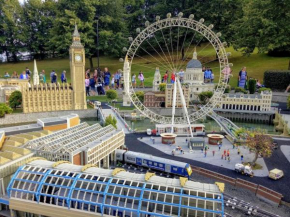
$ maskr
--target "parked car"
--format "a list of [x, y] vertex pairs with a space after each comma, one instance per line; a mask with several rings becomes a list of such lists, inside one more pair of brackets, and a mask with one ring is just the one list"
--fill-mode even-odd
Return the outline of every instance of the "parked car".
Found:
[[246, 166], [240, 163], [236, 163], [238, 164], [235, 164], [235, 171], [242, 174], [249, 175], [251, 177], [255, 176], [254, 175], [254, 173], [251, 167], [252, 166], [247, 166], [246, 164]]
[[269, 172], [269, 178], [276, 180], [277, 180], [283, 177], [284, 176], [284, 172], [281, 170], [274, 168], [276, 169], [274, 169], [270, 171]]

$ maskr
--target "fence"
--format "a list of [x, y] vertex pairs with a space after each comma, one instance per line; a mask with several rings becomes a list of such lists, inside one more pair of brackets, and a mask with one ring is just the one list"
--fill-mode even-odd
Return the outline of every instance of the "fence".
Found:
[[280, 204], [283, 197], [283, 195], [277, 192], [263, 186], [241, 179], [237, 178], [237, 179], [224, 175], [205, 169], [198, 167], [192, 166], [192, 170], [197, 173], [202, 174], [201, 175], [216, 179], [220, 181], [226, 182], [234, 186], [238, 187], [245, 188], [253, 192], [256, 196], [273, 204], [278, 205]]

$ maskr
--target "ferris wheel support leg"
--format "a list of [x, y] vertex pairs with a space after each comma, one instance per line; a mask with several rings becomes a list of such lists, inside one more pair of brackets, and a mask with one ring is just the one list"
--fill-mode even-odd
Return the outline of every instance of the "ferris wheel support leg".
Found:
[[173, 92], [173, 96], [172, 109], [172, 120], [171, 133], [174, 133], [174, 128], [173, 130], [174, 126], [174, 118], [175, 114], [176, 100], [177, 89], [176, 84], [176, 79], [175, 79]]
[[176, 79], [178, 88], [179, 90], [180, 95], [183, 108], [185, 115], [186, 116], [189, 127], [189, 129], [191, 137], [193, 137], [193, 133], [191, 128], [191, 124], [189, 118], [188, 111], [187, 109], [185, 100], [183, 92], [181, 87], [180, 80], [178, 79]]

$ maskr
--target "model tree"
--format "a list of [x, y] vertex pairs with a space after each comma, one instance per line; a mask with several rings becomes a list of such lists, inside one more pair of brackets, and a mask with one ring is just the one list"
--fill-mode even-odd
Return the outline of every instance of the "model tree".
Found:
[[6, 114], [8, 114], [12, 113], [13, 110], [8, 106], [4, 103], [0, 103], [0, 117], [2, 117]]
[[111, 125], [115, 128], [117, 129], [117, 122], [116, 118], [111, 116], [112, 115], [110, 115], [106, 117], [105, 122], [105, 126]]
[[113, 100], [118, 98], [117, 97], [118, 95], [116, 90], [108, 90], [107, 92], [106, 90], [106, 95], [109, 100]]
[[166, 88], [166, 83], [162, 83], [160, 84], [159, 85], [159, 89], [161, 92], [165, 92]]
[[142, 102], [144, 102], [144, 92], [142, 91], [138, 91], [136, 92], [135, 93], [136, 97]]
[[12, 109], [13, 107], [15, 111], [16, 109], [16, 107], [21, 105], [22, 103], [22, 93], [19, 91], [15, 91], [10, 95], [9, 100], [9, 104]]
[[254, 166], [259, 156], [268, 157], [269, 157], [272, 155], [273, 147], [274, 149], [273, 143], [273, 139], [268, 135], [264, 134], [264, 132], [260, 130], [255, 130], [257, 131], [248, 131], [246, 134], [246, 144], [249, 149], [255, 153], [255, 156], [252, 162], [251, 161], [252, 166]]

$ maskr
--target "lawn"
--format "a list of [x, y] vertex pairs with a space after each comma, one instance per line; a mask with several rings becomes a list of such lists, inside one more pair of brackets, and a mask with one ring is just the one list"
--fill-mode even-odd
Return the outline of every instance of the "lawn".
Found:
[[[289, 57], [271, 57], [265, 54], [256, 52], [250, 56], [243, 56], [241, 52], [236, 51], [232, 47], [226, 48], [227, 52], [232, 52], [228, 62], [233, 63], [233, 78], [231, 78], [230, 83], [233, 87], [237, 85], [238, 73], [243, 66], [247, 67], [248, 76], [259, 79], [261, 82], [263, 79], [263, 75], [266, 70], [276, 69], [283, 70], [288, 69]], [[152, 86], [153, 77], [154, 77], [155, 68], [159, 66], [162, 77], [167, 69], [169, 71], [169, 65], [166, 60], [170, 60], [170, 56], [165, 53], [166, 56], [156, 54], [146, 55], [139, 57], [135, 56], [132, 66], [132, 73], [138, 74], [139, 71], [143, 71], [145, 78], [145, 86]], [[197, 48], [198, 58], [203, 64], [212, 68], [215, 75], [215, 81], [217, 81], [219, 74], [219, 66], [217, 61], [211, 61], [215, 59], [215, 52], [211, 45], [203, 44]], [[47, 79], [49, 82], [49, 75], [52, 69], [56, 70], [59, 79], [62, 71], [65, 70], [69, 73], [69, 58], [63, 59], [53, 59], [37, 61], [38, 71], [40, 72], [43, 68], [46, 72]], [[33, 73], [33, 61], [28, 62], [10, 63], [0, 63], [0, 72], [3, 77], [5, 71], [8, 71], [10, 75], [13, 71], [17, 71], [19, 75], [24, 70], [27, 65]], [[123, 63], [119, 62], [119, 58], [113, 58], [104, 56], [100, 58], [100, 68], [108, 67], [110, 72], [113, 73], [119, 69], [123, 69]], [[186, 68], [186, 64], [191, 58], [193, 49], [190, 48], [186, 54], [187, 60], [183, 62], [181, 61], [175, 63], [175, 65], [179, 65], [179, 68]], [[67, 73], [68, 82], [70, 82], [70, 74]], [[87, 58], [86, 63], [86, 67], [89, 67], [89, 62]], [[97, 61], [95, 57], [93, 60], [95, 66]]]

